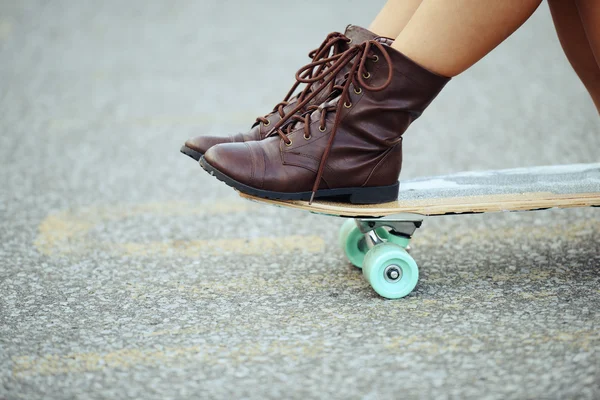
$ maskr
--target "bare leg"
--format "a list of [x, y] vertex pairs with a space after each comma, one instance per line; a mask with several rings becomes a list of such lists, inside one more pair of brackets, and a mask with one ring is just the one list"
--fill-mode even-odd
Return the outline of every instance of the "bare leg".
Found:
[[478, 61], [509, 36], [527, 20], [539, 5], [542, 0], [514, 0], [492, 1], [470, 0], [424, 0], [397, 38], [392, 46], [417, 63], [432, 71], [444, 76], [451, 77], [458, 75]]
[[[600, 57], [595, 57], [591, 46], [591, 42], [584, 28], [583, 19], [576, 3], [571, 1], [557, 0], [549, 0], [548, 2], [558, 36], [566, 56], [575, 71], [589, 92], [596, 107], [600, 111], [600, 68], [597, 61]], [[588, 26], [591, 36], [595, 33], [600, 36], [600, 27], [596, 26]], [[596, 54], [600, 56], [600, 37], [596, 37]], [[588, 25], [593, 19], [593, 14], [586, 14]], [[596, 22], [596, 24], [600, 24], [600, 16]], [[582, 11], [588, 9], [584, 5]]]
[[600, 67], [600, 3], [596, 0], [577, 0], [576, 2], [579, 12], [587, 37], [588, 41], [595, 56], [596, 62]]
[[410, 19], [423, 0], [388, 0], [368, 29], [380, 36], [392, 38], [396, 38], [407, 24]]

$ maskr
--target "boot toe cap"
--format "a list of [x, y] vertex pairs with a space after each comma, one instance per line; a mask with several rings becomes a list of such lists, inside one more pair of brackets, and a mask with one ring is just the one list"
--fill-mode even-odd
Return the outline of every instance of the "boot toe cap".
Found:
[[230, 137], [212, 136], [198, 136], [189, 139], [185, 142], [185, 146], [201, 154], [205, 154], [210, 148], [218, 144], [230, 142], [231, 138]]
[[204, 155], [204, 159], [209, 165], [223, 174], [236, 181], [248, 185], [253, 185], [254, 160], [251, 153], [246, 143], [228, 143], [216, 145], [210, 148]]

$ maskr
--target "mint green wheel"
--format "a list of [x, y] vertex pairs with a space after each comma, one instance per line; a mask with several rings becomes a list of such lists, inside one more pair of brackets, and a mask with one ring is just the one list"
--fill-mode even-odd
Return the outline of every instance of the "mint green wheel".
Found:
[[[369, 250], [365, 241], [364, 234], [360, 232], [355, 222], [352, 218], [348, 218], [341, 226], [339, 234], [339, 243], [347, 258], [353, 265], [359, 268], [362, 268], [364, 258]], [[376, 231], [379, 236], [384, 240], [388, 238], [389, 234], [384, 228], [377, 228]]]
[[361, 233], [353, 219], [349, 218], [343, 224], [339, 233], [339, 243], [347, 258], [354, 266], [361, 268], [362, 266], [363, 260], [368, 250], [364, 239], [364, 235]]
[[372, 248], [366, 255], [363, 260], [363, 266], [362, 270], [365, 278], [380, 296], [390, 299], [395, 299], [403, 297], [412, 292], [416, 285], [419, 277], [418, 266], [412, 257], [401, 246], [391, 243], [382, 243]]

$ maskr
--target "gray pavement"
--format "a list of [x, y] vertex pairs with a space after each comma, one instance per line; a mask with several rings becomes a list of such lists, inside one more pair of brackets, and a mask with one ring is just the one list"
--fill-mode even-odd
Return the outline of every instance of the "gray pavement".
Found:
[[[284, 95], [307, 54], [331, 30], [342, 30], [347, 23], [368, 25], [382, 1], [224, 2], [192, 1], [0, 1], [0, 399], [197, 398], [476, 398], [600, 398], [600, 209], [583, 209], [431, 218], [413, 239], [413, 254], [421, 268], [421, 282], [409, 297], [391, 302], [378, 297], [337, 248], [338, 219], [246, 203], [177, 150], [188, 136], [201, 133], [231, 134], [246, 129], [256, 116], [266, 113]], [[600, 118], [560, 50], [545, 3], [529, 22], [483, 61], [451, 83], [406, 136], [404, 178], [469, 170], [599, 161]]]

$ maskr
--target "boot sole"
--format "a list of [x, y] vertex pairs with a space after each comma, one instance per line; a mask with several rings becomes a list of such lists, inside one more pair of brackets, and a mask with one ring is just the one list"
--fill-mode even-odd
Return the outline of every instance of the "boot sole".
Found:
[[192, 158], [196, 161], [199, 161], [203, 154], [188, 147], [184, 145], [183, 145], [180, 150], [180, 152]]
[[[386, 186], [325, 189], [317, 190], [313, 199], [327, 200], [356, 204], [377, 204], [397, 201], [399, 190], [399, 181], [394, 184]], [[300, 200], [309, 201], [312, 195], [311, 191], [301, 192], [279, 192], [257, 189], [244, 184], [233, 179], [221, 172], [206, 161], [204, 157], [201, 157], [199, 163], [203, 169], [216, 178], [231, 187], [243, 193], [262, 198], [277, 200]]]

